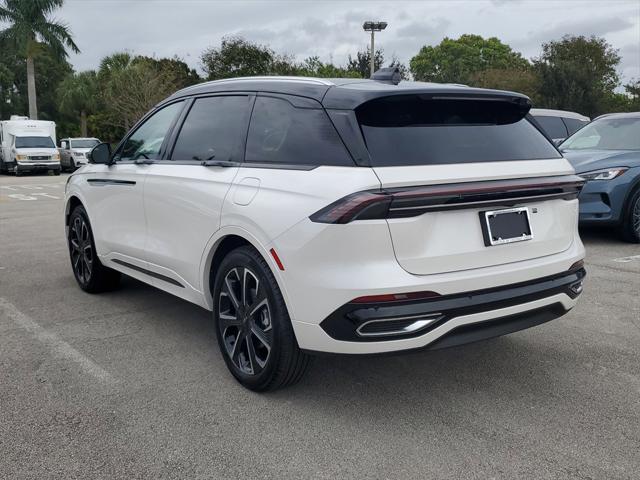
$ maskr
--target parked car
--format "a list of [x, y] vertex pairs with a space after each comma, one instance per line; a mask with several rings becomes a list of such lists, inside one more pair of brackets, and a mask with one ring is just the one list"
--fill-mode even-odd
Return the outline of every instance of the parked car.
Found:
[[625, 240], [640, 243], [640, 112], [630, 113], [610, 114], [599, 117], [590, 124], [566, 140], [559, 146], [564, 155], [587, 182], [580, 196], [580, 223], [585, 224], [596, 224], [612, 226], [618, 229]]
[[531, 109], [530, 113], [551, 139], [558, 144], [590, 122], [590, 118], [581, 114], [567, 111], [546, 109]]
[[65, 138], [60, 141], [60, 156], [61, 168], [64, 170], [72, 171], [87, 163], [87, 155], [95, 145], [99, 144], [100, 140], [96, 138]]
[[72, 269], [80, 288], [93, 293], [116, 287], [121, 272], [212, 311], [220, 349], [230, 371], [243, 386], [263, 392], [294, 383], [303, 375], [310, 353], [368, 354], [442, 348], [513, 332], [560, 317], [574, 306], [582, 289], [584, 249], [577, 231], [578, 194], [584, 180], [527, 118], [531, 101], [521, 94], [456, 86], [382, 80], [259, 77], [215, 81], [186, 88], [167, 98], [146, 115], [113, 151], [107, 143], [96, 146], [89, 155], [90, 164], [74, 173], [67, 183], [65, 221]]
[[0, 172], [13, 173], [18, 176], [28, 172], [51, 171], [56, 175], [60, 175], [60, 158], [55, 146], [56, 126], [53, 121], [31, 120], [27, 117], [12, 115], [9, 120], [0, 121]]

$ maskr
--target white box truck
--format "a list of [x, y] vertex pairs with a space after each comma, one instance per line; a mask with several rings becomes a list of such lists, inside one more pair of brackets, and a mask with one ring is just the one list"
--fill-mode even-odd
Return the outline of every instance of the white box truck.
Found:
[[56, 146], [56, 124], [52, 121], [31, 120], [27, 117], [11, 116], [10, 120], [0, 121], [0, 142], [1, 146], [0, 159], [0, 172], [12, 172], [19, 176], [24, 172], [47, 171], [51, 170], [56, 175], [60, 175], [60, 156]]

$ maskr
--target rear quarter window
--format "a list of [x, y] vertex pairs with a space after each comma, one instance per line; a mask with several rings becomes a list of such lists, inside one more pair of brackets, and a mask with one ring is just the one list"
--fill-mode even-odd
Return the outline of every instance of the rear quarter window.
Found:
[[248, 135], [245, 158], [246, 162], [288, 165], [335, 166], [351, 166], [355, 165], [324, 109], [297, 108], [285, 99], [270, 97], [258, 97], [255, 102]]
[[568, 135], [571, 135], [589, 123], [588, 121], [571, 118], [563, 118], [563, 120], [566, 126], [568, 131]]
[[565, 139], [568, 135], [567, 128], [560, 117], [546, 116], [534, 116], [535, 120], [537, 121], [551, 139]]
[[519, 106], [502, 101], [468, 100], [437, 100], [425, 99], [418, 95], [388, 97], [367, 102], [355, 110], [374, 166], [397, 166], [468, 163], [560, 158], [558, 151], [530, 122], [523, 117], [525, 113]]

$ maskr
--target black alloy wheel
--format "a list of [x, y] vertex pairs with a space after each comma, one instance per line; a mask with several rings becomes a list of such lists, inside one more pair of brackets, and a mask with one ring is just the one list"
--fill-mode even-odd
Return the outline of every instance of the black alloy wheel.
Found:
[[219, 345], [228, 369], [243, 386], [256, 391], [270, 391], [293, 384], [300, 380], [308, 365], [310, 358], [298, 346], [284, 300], [270, 267], [256, 250], [248, 246], [243, 246], [229, 252], [216, 268], [213, 292], [214, 306], [214, 320]]

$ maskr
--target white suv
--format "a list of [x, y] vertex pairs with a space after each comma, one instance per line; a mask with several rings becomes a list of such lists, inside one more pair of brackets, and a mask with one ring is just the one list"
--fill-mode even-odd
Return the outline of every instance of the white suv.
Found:
[[91, 293], [114, 288], [121, 272], [212, 311], [221, 351], [232, 374], [246, 387], [256, 390], [272, 390], [298, 381], [307, 366], [310, 352], [369, 354], [451, 346], [512, 332], [558, 318], [574, 306], [582, 288], [584, 250], [577, 231], [578, 195], [582, 182], [568, 163], [527, 117], [531, 102], [517, 93], [413, 82], [267, 77], [215, 81], [183, 89], [158, 105], [131, 130], [112, 154], [109, 144], [98, 144], [89, 155], [91, 163], [70, 177], [66, 189], [66, 228], [73, 272], [81, 288]]

